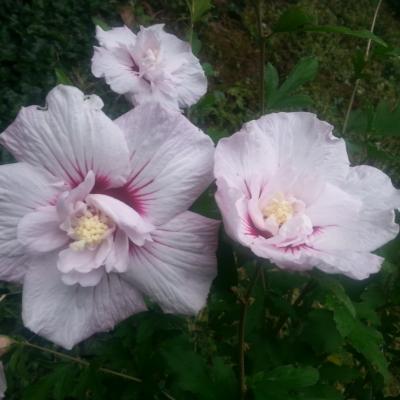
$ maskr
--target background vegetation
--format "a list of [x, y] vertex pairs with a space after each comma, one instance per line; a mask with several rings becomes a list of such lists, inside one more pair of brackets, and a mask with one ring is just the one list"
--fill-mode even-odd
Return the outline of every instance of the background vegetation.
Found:
[[[241, 315], [246, 311], [245, 352], [248, 398], [276, 400], [301, 399], [320, 400], [400, 398], [400, 252], [399, 239], [379, 251], [386, 259], [383, 270], [368, 280], [360, 282], [313, 272], [309, 274], [291, 274], [265, 264], [260, 277], [249, 292], [255, 268], [247, 253], [237, 248], [222, 233], [219, 251], [219, 274], [213, 285], [207, 308], [195, 319], [162, 314], [154, 305], [151, 311], [134, 316], [121, 324], [111, 333], [98, 335], [78, 346], [66, 358], [60, 350], [23, 328], [20, 317], [21, 291], [19, 287], [0, 283], [0, 333], [11, 336], [19, 342], [3, 357], [9, 386], [7, 400], [75, 399], [148, 399], [231, 400], [239, 397], [238, 333]], [[0, 132], [12, 121], [21, 106], [44, 103], [45, 95], [56, 83], [72, 83], [87, 93], [98, 93], [106, 102], [105, 111], [114, 118], [130, 108], [123, 97], [118, 97], [101, 81], [91, 76], [90, 70], [95, 24], [118, 26], [124, 23], [135, 30], [142, 24], [165, 23], [167, 30], [183, 38], [192, 38], [193, 49], [201, 60], [209, 78], [209, 92], [187, 115], [215, 140], [234, 132], [246, 121], [259, 115], [260, 42], [255, 3], [250, 0], [188, 0], [158, 0], [124, 2], [100, 0], [2, 0], [0, 10]], [[398, 0], [383, 0], [373, 36], [368, 33], [377, 4], [377, 0], [265, 0], [261, 27], [265, 36], [265, 110], [311, 110], [337, 127], [336, 135], [346, 137], [352, 161], [378, 166], [391, 175], [395, 183], [400, 184], [400, 69], [399, 50], [395, 45], [400, 42], [400, 4]], [[208, 216], [219, 217], [210, 189], [193, 207]], [[346, 112], [356, 83], [355, 98], [347, 127], [343, 129]], [[364, 55], [368, 39], [373, 41], [368, 61]], [[2, 151], [2, 162], [11, 162], [10, 155]], [[103, 368], [125, 374], [118, 377]]]

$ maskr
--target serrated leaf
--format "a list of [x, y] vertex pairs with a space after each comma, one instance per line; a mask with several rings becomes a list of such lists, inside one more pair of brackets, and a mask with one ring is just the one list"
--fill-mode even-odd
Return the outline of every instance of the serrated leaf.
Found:
[[371, 327], [366, 325], [360, 321], [356, 321], [353, 328], [348, 337], [349, 341], [353, 347], [369, 361], [382, 376], [387, 384], [391, 379], [391, 375], [388, 368], [388, 363], [382, 350], [383, 340], [382, 333]]

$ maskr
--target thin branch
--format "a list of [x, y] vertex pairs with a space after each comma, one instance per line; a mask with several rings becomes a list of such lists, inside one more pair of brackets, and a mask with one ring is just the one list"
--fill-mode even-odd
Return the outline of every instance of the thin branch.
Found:
[[[360, 78], [357, 78], [355, 82], [350, 100], [346, 113], [345, 117], [342, 131], [343, 135], [346, 133], [350, 116], [355, 98], [360, 82]], [[370, 29], [370, 32], [373, 33], [375, 28], [375, 26], [381, 5], [383, 0], [379, 0], [376, 7]], [[368, 39], [366, 50], [364, 56], [364, 64], [368, 61], [369, 56], [372, 42], [372, 39]]]
[[246, 384], [245, 367], [245, 329], [246, 319], [248, 308], [250, 304], [250, 300], [252, 291], [256, 283], [261, 271], [261, 266], [257, 264], [256, 270], [251, 280], [244, 296], [241, 300], [242, 305], [239, 323], [238, 337], [239, 339], [239, 370], [240, 392], [240, 400], [244, 400], [247, 390]]
[[[44, 352], [51, 354], [55, 356], [75, 363], [81, 365], [85, 367], [89, 367], [91, 363], [78, 357], [71, 356], [67, 354], [63, 353], [34, 344], [27, 341], [16, 341], [15, 343], [22, 346], [28, 347]], [[140, 383], [143, 381], [139, 378], [132, 376], [116, 371], [106, 368], [100, 367], [98, 370], [104, 373], [112, 375], [128, 380]]]

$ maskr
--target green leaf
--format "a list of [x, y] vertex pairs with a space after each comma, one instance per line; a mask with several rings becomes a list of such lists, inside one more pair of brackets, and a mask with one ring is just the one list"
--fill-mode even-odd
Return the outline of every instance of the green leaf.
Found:
[[354, 348], [367, 359], [369, 363], [375, 367], [375, 368], [382, 376], [387, 384], [391, 379], [391, 375], [388, 368], [388, 363], [382, 350], [383, 340], [382, 333], [371, 327], [366, 325], [360, 321], [356, 321], [353, 328], [348, 337], [349, 341]]
[[372, 124], [372, 133], [377, 136], [400, 136], [400, 102], [395, 108], [391, 109], [388, 103], [384, 101], [380, 101], [376, 109]]
[[274, 96], [279, 86], [279, 76], [278, 72], [274, 66], [270, 63], [268, 63], [265, 69], [264, 76], [265, 88], [266, 92], [266, 96], [270, 97]]
[[305, 31], [313, 32], [334, 33], [342, 34], [363, 39], [368, 39], [384, 47], [388, 47], [387, 43], [376, 35], [365, 29], [361, 30], [353, 30], [349, 28], [341, 26], [325, 25], [319, 26], [306, 26]]
[[332, 33], [336, 33], [364, 39], [368, 39], [385, 48], [389, 47], [386, 42], [373, 33], [366, 29], [358, 30], [353, 30], [347, 27], [331, 25], [314, 25], [314, 18], [301, 9], [296, 7], [287, 10], [282, 14], [277, 23], [273, 28], [273, 33], [304, 31], [311, 32]]
[[301, 337], [303, 341], [307, 343], [318, 353], [333, 353], [339, 350], [343, 343], [343, 340], [336, 327], [332, 312], [322, 309], [311, 310], [307, 317]]
[[262, 372], [255, 375], [249, 379], [249, 383], [253, 390], [256, 400], [264, 400], [267, 398], [273, 400], [289, 399], [288, 394], [293, 395], [293, 392], [300, 391], [304, 388], [315, 385], [318, 382], [319, 376], [318, 370], [310, 366], [298, 367], [291, 365], [287, 365], [278, 367], [268, 372]]
[[303, 27], [307, 24], [313, 23], [313, 18], [309, 15], [305, 13], [302, 9], [298, 8], [290, 8], [283, 13], [276, 24], [273, 28], [273, 32], [290, 32], [298, 30]]
[[312, 57], [308, 57], [306, 58], [302, 58], [296, 65], [280, 88], [280, 93], [287, 94], [297, 89], [301, 86], [308, 82], [312, 81], [316, 77], [318, 70], [318, 62], [316, 58]]
[[225, 399], [229, 400], [234, 399], [236, 395], [238, 390], [238, 386], [237, 382], [232, 366], [228, 364], [222, 357], [215, 357], [213, 360], [212, 366], [210, 369], [210, 373], [213, 383], [216, 398], [220, 400]]
[[187, 5], [190, 11], [191, 16], [191, 20], [193, 24], [197, 22], [212, 8], [212, 4], [211, 0], [186, 0]]
[[72, 85], [72, 83], [71, 81], [63, 69], [57, 68], [55, 68], [55, 73], [57, 81], [57, 84]]
[[279, 81], [278, 74], [275, 68], [272, 64], [268, 64], [265, 73], [265, 90], [267, 109], [301, 108], [312, 105], [312, 100], [308, 95], [302, 94], [293, 94], [305, 84], [315, 79], [318, 69], [318, 61], [313, 57], [309, 57], [305, 58], [302, 58], [295, 66], [281, 86], [278, 88]]
[[207, 366], [203, 358], [192, 350], [187, 340], [183, 337], [176, 337], [166, 342], [162, 351], [162, 355], [166, 362], [173, 376], [175, 377], [177, 385], [181, 390], [195, 394], [204, 399], [215, 399], [212, 382], [207, 373]]
[[93, 24], [97, 26], [99, 26], [104, 30], [109, 30], [112, 28], [101, 18], [93, 16], [92, 19]]

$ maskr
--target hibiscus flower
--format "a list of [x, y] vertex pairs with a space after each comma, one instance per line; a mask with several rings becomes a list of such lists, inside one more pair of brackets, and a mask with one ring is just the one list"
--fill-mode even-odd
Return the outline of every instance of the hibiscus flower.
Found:
[[318, 119], [311, 113], [295, 112], [291, 113], [273, 113], [244, 125], [243, 129], [232, 136], [221, 140], [217, 146], [215, 157], [215, 175], [218, 187], [216, 198], [222, 213], [226, 231], [235, 240], [251, 249], [257, 256], [268, 259], [281, 268], [302, 271], [316, 267], [328, 273], [340, 273], [356, 279], [363, 279], [380, 269], [383, 259], [372, 252], [396, 236], [400, 229], [394, 220], [394, 209], [400, 207], [400, 192], [394, 188], [388, 176], [379, 170], [369, 166], [350, 167], [344, 140], [332, 136], [332, 126]]
[[92, 62], [92, 73], [97, 77], [105, 77], [106, 81], [116, 93], [125, 94], [134, 105], [154, 100], [177, 109], [187, 107], [195, 103], [207, 92], [207, 80], [198, 59], [193, 54], [189, 44], [162, 30], [164, 25], [154, 25], [147, 28], [141, 27], [137, 36], [126, 26], [105, 31], [101, 27], [96, 27], [96, 37], [101, 47], [95, 47]]
[[22, 314], [25, 327], [68, 349], [96, 332], [109, 330], [121, 320], [146, 309], [143, 295], [157, 302], [165, 312], [195, 314], [204, 306], [211, 283], [216, 273], [216, 249], [218, 222], [186, 210], [212, 180], [213, 145], [211, 140], [178, 112], [168, 110], [157, 104], [141, 105], [113, 122], [101, 111], [103, 104], [98, 96], [86, 96], [74, 87], [59, 85], [48, 94], [46, 108], [33, 106], [22, 109], [15, 120], [1, 136], [1, 140], [19, 162], [0, 167], [0, 279], [23, 283], [23, 299]]

